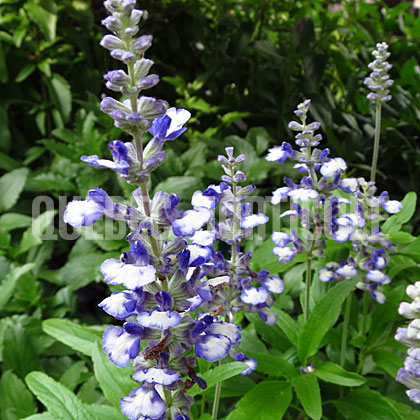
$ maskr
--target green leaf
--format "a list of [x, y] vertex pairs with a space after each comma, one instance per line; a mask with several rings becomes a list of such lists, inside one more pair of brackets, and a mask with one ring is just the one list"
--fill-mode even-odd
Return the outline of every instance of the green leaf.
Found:
[[320, 379], [326, 382], [332, 383], [343, 386], [351, 387], [355, 386], [359, 386], [365, 383], [366, 379], [364, 377], [353, 372], [349, 372], [344, 369], [340, 366], [332, 362], [328, 362], [316, 368], [315, 375]]
[[60, 273], [65, 284], [69, 285], [70, 289], [74, 291], [91, 283], [100, 276], [100, 266], [104, 259], [104, 254], [97, 252], [90, 252], [85, 254], [69, 258], [68, 262], [60, 269]]
[[91, 356], [92, 350], [92, 346], [97, 342], [101, 342], [103, 332], [92, 328], [80, 325], [68, 320], [58, 319], [51, 318], [42, 322], [42, 328], [44, 332], [73, 349], [87, 356]]
[[17, 420], [27, 416], [29, 416], [37, 412], [37, 408], [33, 396], [26, 387], [22, 380], [17, 377], [12, 371], [7, 371], [2, 374], [0, 382], [0, 407], [1, 417], [8, 420]]
[[41, 362], [38, 353], [45, 337], [42, 337], [42, 333], [39, 319], [28, 317], [24, 315], [20, 316], [15, 316], [7, 318], [4, 332], [3, 353], [3, 364], [2, 368], [5, 370], [13, 370], [22, 380], [31, 370], [38, 370], [42, 368]]
[[414, 191], [410, 191], [412, 192], [407, 193], [402, 202], [403, 207], [400, 212], [388, 218], [382, 227], [382, 232], [390, 234], [398, 231], [404, 223], [407, 223], [412, 217], [416, 209], [417, 195]]
[[321, 395], [319, 386], [317, 378], [314, 373], [307, 373], [295, 377], [291, 379], [292, 384], [301, 403], [307, 415], [312, 419], [316, 420], [320, 420], [322, 416], [322, 406]]
[[74, 391], [77, 386], [81, 383], [82, 379], [82, 373], [86, 371], [86, 366], [84, 361], [77, 361], [68, 369], [64, 372], [59, 381], [62, 385], [66, 386], [69, 390]]
[[128, 420], [121, 414], [120, 410], [108, 405], [93, 404], [91, 405], [85, 405], [86, 409], [98, 419], [103, 420]]
[[359, 279], [355, 278], [344, 281], [337, 284], [331, 288], [315, 307], [303, 328], [298, 341], [298, 355], [301, 362], [305, 365], [306, 359], [317, 351], [322, 339], [328, 331], [336, 322], [340, 314], [342, 305], [347, 296], [355, 286]]
[[131, 378], [131, 375], [135, 372], [131, 365], [124, 368], [118, 367], [111, 362], [106, 354], [104, 352], [99, 342], [92, 349], [92, 353], [91, 355], [94, 368], [95, 376], [106, 398], [117, 408], [119, 407], [119, 402], [122, 397], [126, 396], [134, 389], [138, 386]]
[[56, 29], [57, 15], [56, 8], [55, 4], [53, 0], [45, 0], [37, 1], [33, 0], [26, 3], [25, 7], [31, 20], [35, 22], [40, 28], [49, 41], [54, 41], [56, 34]]
[[161, 182], [155, 187], [155, 191], [159, 191], [161, 190], [165, 191], [169, 193], [176, 193], [182, 196], [187, 195], [187, 196], [191, 195], [195, 188], [197, 181], [195, 177], [191, 176], [174, 176], [168, 178]]
[[249, 112], [244, 112], [232, 111], [234, 112], [229, 112], [225, 114], [221, 117], [221, 121], [225, 124], [229, 125], [238, 120], [241, 119], [248, 117], [251, 115]]
[[301, 332], [301, 325], [290, 316], [290, 315], [283, 311], [277, 310], [273, 308], [278, 315], [278, 320], [277, 324], [292, 344], [296, 345], [298, 341], [299, 336]]
[[29, 171], [27, 168], [18, 168], [4, 175], [0, 179], [0, 211], [4, 211], [9, 209], [13, 207], [16, 203], [25, 185], [26, 181]]
[[403, 366], [404, 362], [404, 358], [396, 354], [389, 350], [383, 350], [379, 349], [374, 351], [372, 355], [374, 362], [392, 377], [396, 377], [398, 370]]
[[29, 417], [27, 417], [21, 420], [57, 420], [48, 412], [44, 412], [40, 414], [36, 414]]
[[19, 83], [23, 81], [32, 74], [36, 67], [34, 63], [28, 63], [30, 64], [26, 64], [19, 72], [15, 79], [15, 83]]
[[[233, 362], [231, 363], [227, 363], [209, 370], [202, 374], [201, 377], [207, 382], [207, 386], [206, 390], [212, 388], [216, 384], [234, 376], [238, 375], [249, 367], [247, 364], [240, 362]], [[205, 390], [201, 389], [196, 385], [194, 385], [189, 392], [189, 394], [194, 396], [203, 393]]]
[[225, 420], [262, 420], [273, 419], [273, 413], [275, 413], [275, 418], [282, 419], [292, 400], [292, 392], [289, 383], [278, 381], [263, 381], [256, 386], [241, 398], [236, 405], [236, 409], [227, 416]]
[[25, 380], [29, 388], [46, 407], [53, 417], [62, 420], [97, 420], [95, 416], [91, 414], [82, 402], [69, 390], [64, 386], [60, 384], [50, 377], [43, 373], [34, 371], [27, 375]]
[[381, 419], [394, 420], [399, 420], [403, 419], [392, 405], [378, 393], [378, 392], [366, 389], [360, 389], [352, 391], [343, 398], [339, 400], [334, 401], [334, 403], [341, 414], [348, 420], [360, 419], [367, 420], [377, 420]]
[[35, 267], [33, 263], [30, 263], [23, 266], [14, 268], [9, 272], [7, 276], [3, 281], [0, 286], [0, 310], [6, 304], [13, 294], [16, 284], [20, 277]]
[[49, 87], [52, 100], [55, 106], [59, 111], [62, 118], [64, 122], [68, 122], [70, 115], [72, 107], [72, 100], [71, 89], [69, 83], [61, 76], [57, 74], [53, 74], [52, 78], [48, 82]]
[[414, 409], [411, 407], [405, 404], [395, 401], [390, 398], [386, 398], [387, 401], [394, 407], [401, 417], [405, 420], [420, 420], [420, 412], [418, 409]]
[[0, 228], [5, 231], [9, 231], [20, 228], [29, 227], [32, 222], [32, 218], [26, 215], [18, 213], [7, 213], [0, 216]]
[[271, 376], [276, 376], [290, 378], [296, 374], [296, 370], [294, 366], [290, 363], [285, 360], [282, 356], [278, 356], [269, 354], [246, 352], [247, 356], [255, 358], [257, 362], [256, 370]]
[[41, 214], [33, 220], [32, 226], [29, 227], [24, 233], [21, 240], [19, 251], [19, 253], [23, 253], [36, 246], [43, 242], [42, 236], [46, 233], [48, 228], [52, 223], [57, 212], [57, 210], [48, 210]]

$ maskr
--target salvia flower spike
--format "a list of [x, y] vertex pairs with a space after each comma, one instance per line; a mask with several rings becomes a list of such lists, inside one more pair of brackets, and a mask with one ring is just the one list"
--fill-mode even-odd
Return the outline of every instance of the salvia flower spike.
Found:
[[[135, 0], [107, 0], [104, 4], [110, 15], [102, 22], [114, 35], [105, 35], [100, 44], [110, 51], [111, 56], [125, 64], [125, 69], [110, 71], [104, 76], [107, 88], [123, 96], [121, 100], [106, 96], [101, 103], [101, 109], [113, 119], [116, 126], [133, 138], [131, 143], [113, 139], [108, 145], [113, 160], [101, 158], [96, 155], [82, 156], [81, 160], [94, 167], [113, 170], [128, 183], [139, 185], [132, 193], [134, 206], [116, 202], [101, 188], [90, 189], [86, 200], [74, 200], [67, 204], [63, 219], [75, 228], [93, 225], [103, 216], [126, 222], [130, 232], [127, 236], [128, 250], [116, 258], [107, 258], [100, 267], [105, 283], [121, 288], [102, 301], [99, 306], [122, 324], [108, 327], [104, 332], [102, 346], [110, 361], [121, 368], [133, 363], [135, 370], [133, 378], [140, 385], [120, 400], [120, 410], [130, 420], [188, 420], [193, 398], [186, 393], [194, 384], [205, 389], [207, 384], [195, 371], [197, 356], [213, 363], [229, 356], [248, 365], [242, 374], [247, 374], [255, 369], [256, 361], [237, 350], [241, 334], [241, 328], [233, 322], [234, 314], [241, 310], [256, 313], [268, 324], [276, 323], [276, 314], [269, 309], [273, 302], [272, 293], [282, 293], [283, 282], [265, 270], [256, 273], [249, 268], [251, 254], [240, 251], [240, 244], [251, 229], [269, 220], [263, 213], [253, 214], [246, 198], [256, 190], [252, 185], [242, 185], [247, 177], [239, 168], [246, 156], [233, 157], [233, 148], [226, 148], [227, 156], [218, 156], [225, 173], [221, 185], [211, 185], [204, 192], [196, 191], [192, 198], [192, 210], [178, 211], [179, 195], [158, 191], [151, 197], [148, 190], [149, 175], [167, 158], [163, 148], [166, 142], [177, 139], [186, 129], [184, 125], [192, 115], [185, 109], [170, 108], [165, 101], [140, 94], [158, 83], [158, 75], [148, 74], [154, 62], [143, 56], [153, 42], [151, 35], [138, 35], [138, 24], [146, 12], [135, 9]], [[225, 241], [231, 248], [231, 259], [227, 259], [213, 248], [216, 240]], [[219, 205], [226, 220], [215, 222], [215, 210]], [[153, 138], [143, 147], [143, 133], [148, 130]]]
[[384, 218], [389, 214], [398, 213], [402, 208], [401, 202], [390, 200], [387, 191], [375, 197], [376, 187], [374, 182], [369, 182], [362, 178], [345, 177], [347, 165], [341, 157], [333, 158], [329, 157], [329, 149], [318, 149], [322, 136], [314, 132], [321, 127], [318, 122], [307, 123], [307, 115], [310, 105], [310, 100], [304, 100], [295, 112], [301, 122], [291, 121], [288, 128], [296, 132], [295, 141], [300, 150], [295, 151], [289, 143], [283, 142], [281, 146], [269, 149], [266, 160], [282, 163], [288, 158], [297, 161], [294, 167], [304, 174], [299, 184], [294, 183], [290, 178], [285, 178], [285, 185], [273, 191], [272, 204], [276, 205], [289, 199], [292, 207], [280, 215], [281, 218], [290, 217], [300, 221], [300, 226], [296, 229], [272, 233], [274, 245], [273, 252], [281, 263], [288, 263], [299, 253], [306, 253], [310, 259], [313, 255], [321, 258], [325, 257], [326, 238], [340, 243], [351, 242], [353, 248], [346, 260], [328, 262], [325, 266], [318, 270], [318, 279], [324, 282], [359, 277], [360, 281], [355, 286], [362, 290], [367, 290], [376, 301], [383, 304], [385, 297], [380, 289], [381, 285], [390, 283], [391, 279], [383, 272], [389, 260], [388, 254], [393, 251], [393, 245], [381, 231], [378, 221], [380, 217]]

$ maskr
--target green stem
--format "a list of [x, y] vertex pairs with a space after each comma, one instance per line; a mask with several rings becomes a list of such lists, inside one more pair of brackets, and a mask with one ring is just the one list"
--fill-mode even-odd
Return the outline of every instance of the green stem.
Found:
[[[139, 184], [142, 195], [142, 199], [144, 210], [146, 216], [150, 217], [151, 213], [150, 204], [150, 200], [148, 192], [147, 184], [146, 183], [142, 183], [140, 184]], [[149, 236], [151, 246], [154, 256], [159, 257], [159, 250], [158, 245], [156, 240], [153, 236]]]
[[307, 260], [306, 274], [305, 289], [304, 313], [304, 321], [306, 324], [309, 314], [309, 309], [310, 291], [310, 287], [312, 275], [311, 271], [312, 255], [313, 254], [309, 254]]
[[374, 148], [372, 161], [371, 172], [370, 180], [375, 181], [377, 169], [377, 165], [379, 152], [380, 139], [381, 121], [381, 110], [382, 104], [379, 100], [376, 103], [376, 110], [375, 127]]
[[347, 297], [346, 302], [343, 325], [342, 338], [341, 345], [340, 364], [343, 368], [345, 367], [346, 355], [347, 345], [348, 333], [350, 317], [351, 307], [352, 297], [352, 293], [350, 293]]
[[[223, 381], [221, 381], [216, 384], [215, 388], [215, 392], [212, 410], [212, 414], [211, 416], [212, 420], [217, 420], [219, 405], [221, 395], [222, 385]], [[220, 360], [219, 362], [219, 366], [221, 366], [224, 360]]]
[[[362, 317], [361, 332], [361, 336], [364, 340], [365, 339], [367, 323], [367, 318], [369, 303], [369, 295], [367, 291], [364, 292], [363, 301], [363, 312]], [[364, 343], [361, 345], [363, 346], [361, 350], [359, 355], [358, 372], [361, 372], [363, 368], [364, 360]]]

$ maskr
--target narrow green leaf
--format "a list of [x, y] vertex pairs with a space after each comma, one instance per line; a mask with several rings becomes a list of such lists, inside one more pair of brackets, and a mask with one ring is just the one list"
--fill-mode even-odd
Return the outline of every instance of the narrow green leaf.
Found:
[[0, 211], [4, 211], [9, 209], [13, 207], [16, 203], [25, 185], [27, 177], [29, 172], [28, 168], [18, 168], [4, 175], [0, 179]]
[[62, 420], [97, 420], [95, 416], [91, 414], [85, 407], [85, 406], [73, 393], [64, 386], [60, 384], [50, 377], [43, 373], [34, 371], [26, 376], [26, 382], [29, 388], [46, 407], [54, 418]]
[[117, 408], [119, 407], [119, 402], [122, 397], [126, 396], [139, 385], [131, 379], [131, 375], [134, 373], [134, 369], [130, 366], [123, 368], [118, 367], [112, 363], [104, 352], [100, 344], [93, 345], [91, 357], [93, 362], [95, 375], [101, 388], [109, 402]]
[[332, 362], [328, 362], [316, 368], [315, 375], [320, 379], [326, 382], [332, 383], [343, 386], [351, 387], [355, 386], [359, 386], [365, 383], [366, 379], [364, 377], [353, 372], [349, 372], [344, 369], [340, 366]]
[[34, 63], [30, 63], [26, 65], [19, 71], [19, 72], [15, 79], [15, 83], [19, 83], [23, 81], [32, 74], [36, 67]]
[[72, 102], [71, 89], [69, 83], [61, 76], [57, 74], [53, 74], [51, 79], [48, 80], [51, 95], [52, 99], [62, 118], [64, 122], [67, 122], [69, 119], [72, 107]]
[[33, 396], [29, 391], [21, 379], [19, 379], [12, 371], [7, 371], [2, 374], [0, 382], [0, 407], [2, 418], [9, 420], [17, 420], [27, 416], [29, 416], [37, 412], [37, 408]]
[[[209, 370], [202, 374], [201, 377], [207, 382], [207, 386], [206, 390], [216, 385], [217, 383], [237, 375], [244, 371], [249, 367], [247, 364], [240, 362], [233, 362], [231, 363], [227, 363]], [[201, 389], [196, 385], [194, 385], [189, 392], [189, 394], [194, 396], [203, 393], [205, 390]]]
[[317, 351], [322, 339], [330, 328], [335, 324], [340, 314], [342, 305], [347, 296], [352, 290], [358, 281], [357, 277], [356, 279], [348, 279], [333, 286], [320, 301], [315, 307], [310, 315], [308, 320], [304, 326], [298, 340], [298, 355], [301, 362], [305, 365], [306, 359]]
[[316, 420], [320, 420], [322, 416], [322, 403], [320, 390], [317, 378], [313, 373], [307, 373], [295, 377], [291, 379], [292, 384], [301, 403], [306, 413], [311, 419]]
[[54, 318], [43, 321], [42, 326], [44, 332], [73, 349], [85, 355], [90, 356], [92, 352], [92, 346], [97, 342], [101, 342], [102, 335], [102, 331], [93, 328], [80, 325], [68, 320], [62, 319], [55, 319]]
[[358, 389], [352, 391], [343, 398], [339, 400], [334, 401], [334, 403], [341, 414], [348, 420], [360, 419], [367, 420], [377, 420], [381, 419], [392, 420], [401, 420], [403, 419], [392, 405], [378, 393], [378, 392], [366, 389]]
[[273, 419], [273, 412], [276, 419], [282, 419], [292, 400], [292, 392], [289, 383], [278, 381], [263, 381], [256, 386], [241, 398], [236, 405], [236, 409], [231, 412], [226, 418], [226, 420], [262, 420]]

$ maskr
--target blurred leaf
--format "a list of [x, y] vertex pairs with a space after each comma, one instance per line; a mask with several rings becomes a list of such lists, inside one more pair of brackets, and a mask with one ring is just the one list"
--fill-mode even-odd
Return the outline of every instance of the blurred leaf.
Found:
[[20, 277], [34, 268], [34, 264], [30, 263], [22, 266], [12, 268], [9, 272], [7, 276], [5, 277], [0, 285], [0, 309], [2, 309], [11, 297], [14, 291], [16, 284]]
[[22, 380], [20, 380], [12, 371], [7, 371], [2, 374], [0, 382], [0, 411], [3, 419], [8, 420], [17, 420], [27, 416], [29, 416], [37, 412], [37, 408], [33, 396], [26, 387]]
[[33, 370], [40, 369], [42, 366], [38, 354], [38, 345], [37, 338], [39, 338], [41, 332], [38, 320], [23, 316], [14, 316], [9, 319], [4, 332], [3, 355], [3, 370], [13, 370], [19, 377], [23, 379], [27, 373]]
[[4, 175], [0, 179], [0, 211], [4, 211], [9, 209], [13, 207], [16, 203], [25, 185], [26, 181], [29, 171], [27, 168], [20, 168], [12, 171]]
[[158, 191], [162, 190], [167, 192], [170, 194], [175, 193], [181, 196], [191, 196], [193, 191], [195, 190], [196, 178], [192, 176], [173, 176], [175, 177], [170, 177], [159, 183], [154, 189], [154, 191]]
[[50, 91], [51, 98], [55, 107], [59, 110], [61, 116], [64, 122], [68, 122], [70, 114], [72, 107], [72, 102], [71, 89], [69, 84], [63, 77], [58, 74], [53, 74], [51, 79], [48, 79], [48, 84]]
[[294, 388], [299, 399], [306, 413], [311, 419], [316, 420], [320, 420], [322, 416], [322, 406], [321, 395], [319, 386], [317, 378], [314, 373], [309, 373], [305, 374], [302, 374], [291, 379], [293, 388]]
[[46, 407], [54, 418], [62, 420], [96, 420], [96, 417], [90, 413], [83, 403], [69, 390], [44, 373], [34, 371], [27, 375], [25, 380], [29, 388]]
[[31, 0], [25, 3], [25, 7], [31, 20], [32, 20], [39, 26], [41, 30], [47, 38], [51, 42], [55, 40], [56, 32], [56, 27], [57, 17], [56, 8], [55, 4], [53, 0]]
[[19, 72], [15, 79], [15, 82], [18, 83], [22, 82], [28, 77], [32, 74], [36, 67], [35, 64], [31, 63], [30, 63], [26, 65], [19, 71]]
[[20, 242], [19, 253], [23, 253], [27, 251], [37, 245], [41, 244], [43, 241], [42, 236], [46, 234], [49, 227], [53, 222], [55, 216], [58, 210], [47, 210], [34, 219], [31, 226], [25, 231]]
[[32, 218], [26, 215], [18, 213], [4, 213], [0, 218], [0, 228], [5, 231], [9, 231], [20, 228], [29, 227], [32, 222]]

